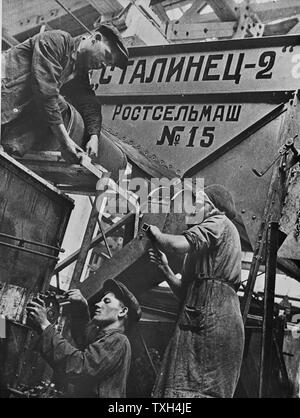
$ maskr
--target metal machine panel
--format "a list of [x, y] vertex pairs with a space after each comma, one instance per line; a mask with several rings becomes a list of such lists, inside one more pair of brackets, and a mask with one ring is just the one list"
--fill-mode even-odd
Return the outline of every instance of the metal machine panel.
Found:
[[252, 93], [294, 90], [300, 78], [300, 53], [299, 36], [287, 36], [256, 39], [193, 43], [177, 45], [169, 45], [153, 47], [142, 47], [132, 48], [130, 52], [131, 56], [127, 68], [122, 71], [114, 66], [92, 72], [91, 79], [96, 94], [102, 97], [105, 103], [105, 97], [118, 96], [127, 98], [131, 96], [173, 96], [215, 94], [248, 92]]
[[243, 140], [248, 136], [251, 127], [265, 118], [277, 109], [280, 113], [280, 106], [274, 104], [254, 103], [209, 103], [203, 104], [196, 103], [170, 105], [157, 103], [152, 105], [104, 105], [103, 110], [103, 117], [106, 125], [118, 137], [129, 141], [134, 146], [139, 147], [140, 151], [153, 161], [166, 166], [180, 176], [196, 165], [203, 165], [207, 159], [213, 160], [222, 152], [224, 147], [228, 148], [232, 142]]
[[[6, 154], [0, 153], [0, 171], [1, 175], [0, 192], [0, 281], [24, 287], [33, 291], [33, 289], [41, 290], [46, 281], [49, 270], [55, 263], [58, 252], [43, 245], [58, 247], [62, 239], [73, 204], [71, 200], [49, 184], [31, 172]], [[45, 254], [38, 256], [34, 253], [23, 251], [25, 249]], [[27, 239], [30, 243], [22, 242]], [[36, 242], [36, 245], [31, 242]]]
[[37, 363], [38, 356], [36, 349], [37, 335], [26, 326], [26, 315], [25, 310], [28, 300], [38, 292], [47, 290], [53, 269], [57, 260], [60, 247], [74, 202], [50, 184], [36, 175], [3, 152], [0, 152], [0, 297], [0, 316], [6, 320], [6, 339], [0, 339], [0, 392], [6, 390], [8, 386], [15, 388], [18, 384], [34, 385], [39, 382], [46, 367], [40, 359]]

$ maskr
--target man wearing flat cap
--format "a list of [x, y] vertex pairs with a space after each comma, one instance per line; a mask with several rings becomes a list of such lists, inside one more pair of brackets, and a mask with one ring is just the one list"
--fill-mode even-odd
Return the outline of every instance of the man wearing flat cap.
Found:
[[[241, 248], [239, 234], [232, 220], [236, 214], [234, 201], [230, 192], [221, 185], [210, 185], [203, 190], [203, 207], [199, 208], [203, 214], [201, 223], [193, 225], [181, 235], [162, 234], [157, 227], [151, 226], [150, 231], [156, 250], [149, 250], [150, 261], [158, 265], [175, 295], [181, 302], [181, 308], [174, 334], [166, 350], [161, 371], [157, 378], [153, 393], [153, 397], [174, 397], [179, 398], [194, 397], [229, 398], [233, 397], [240, 373], [244, 343], [244, 329], [237, 292], [241, 279]], [[186, 254], [181, 279], [176, 276], [168, 265], [168, 259], [164, 253]]]
[[118, 32], [112, 25], [102, 24], [92, 33], [74, 38], [69, 33], [59, 30], [46, 31], [38, 34], [20, 44], [9, 49], [2, 54], [1, 123], [2, 145], [7, 152], [15, 156], [22, 156], [33, 146], [46, 138], [56, 140], [60, 145], [64, 158], [73, 163], [78, 163], [81, 154], [70, 136], [70, 129], [71, 121], [78, 120], [85, 127], [86, 149], [90, 155], [98, 155], [98, 144], [102, 120], [101, 113], [101, 107], [89, 82], [89, 71], [93, 69], [99, 69], [108, 65], [118, 67], [122, 69], [126, 67], [128, 58], [128, 52]]
[[138, 302], [134, 295], [121, 282], [107, 279], [99, 295], [98, 301], [94, 306], [94, 312], [91, 320], [87, 302], [78, 289], [68, 291], [68, 297], [71, 304], [71, 330], [76, 346], [72, 345], [56, 331], [55, 327], [49, 323], [43, 301], [37, 298], [28, 304], [27, 311], [32, 324], [41, 331], [40, 351], [43, 357], [50, 365], [54, 369], [59, 387], [69, 397], [122, 398], [126, 397], [126, 383], [130, 367], [131, 357], [131, 349], [129, 341], [125, 333], [130, 326], [139, 321], [142, 313]]

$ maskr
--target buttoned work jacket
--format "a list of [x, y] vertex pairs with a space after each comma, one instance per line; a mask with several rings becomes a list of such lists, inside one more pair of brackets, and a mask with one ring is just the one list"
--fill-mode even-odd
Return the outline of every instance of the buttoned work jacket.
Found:
[[43, 331], [41, 338], [40, 345], [41, 354], [54, 370], [59, 382], [64, 389], [67, 397], [123, 398], [126, 397], [126, 385], [130, 368], [131, 358], [131, 349], [129, 341], [127, 337], [121, 329], [100, 330], [90, 321], [88, 310], [82, 309], [72, 309], [71, 322], [71, 332], [75, 343], [74, 345], [69, 342], [51, 325]]
[[80, 76], [75, 74], [75, 54], [80, 42], [80, 38], [72, 38], [70, 34], [60, 30], [54, 30], [38, 34], [20, 44], [5, 51], [2, 56], [1, 125], [13, 122], [27, 109], [34, 104], [36, 110], [40, 112], [42, 117], [48, 125], [60, 125], [63, 121], [59, 105], [59, 93], [65, 94], [81, 114], [84, 120], [87, 135], [100, 134], [101, 124], [101, 107], [89, 83], [88, 73]]

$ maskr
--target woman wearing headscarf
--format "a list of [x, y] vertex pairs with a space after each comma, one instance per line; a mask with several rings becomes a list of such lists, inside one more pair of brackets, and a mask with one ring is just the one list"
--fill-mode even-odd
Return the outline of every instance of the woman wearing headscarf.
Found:
[[[153, 391], [153, 397], [174, 397], [178, 398], [193, 397], [232, 398], [239, 378], [244, 346], [244, 329], [237, 292], [241, 278], [241, 248], [239, 234], [232, 221], [235, 216], [235, 206], [231, 193], [220, 185], [213, 185], [205, 188], [202, 219], [201, 223], [192, 226], [181, 235], [164, 234], [156, 227], [151, 225], [150, 232], [155, 243], [154, 248], [149, 251], [151, 261], [157, 264], [164, 274], [167, 282], [174, 293], [182, 302], [174, 333], [165, 352], [161, 370], [157, 378]], [[186, 254], [181, 279], [176, 276], [168, 265], [168, 260], [164, 252], [169, 253]]]

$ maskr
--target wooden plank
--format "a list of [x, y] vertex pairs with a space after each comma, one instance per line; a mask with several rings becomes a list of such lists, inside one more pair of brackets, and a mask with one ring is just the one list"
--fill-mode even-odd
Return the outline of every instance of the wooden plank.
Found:
[[59, 189], [55, 187], [51, 184], [28, 168], [27, 164], [24, 165], [22, 160], [17, 160], [10, 156], [5, 152], [0, 150], [0, 156], [1, 164], [6, 167], [14, 173], [22, 177], [32, 184], [41, 189], [45, 189], [49, 192], [53, 192], [53, 196], [58, 195], [63, 196], [67, 201], [68, 199], [70, 203], [74, 201], [62, 193]]
[[85, 168], [79, 165], [71, 165], [63, 161], [47, 160], [43, 160], [39, 158], [35, 159], [30, 159], [27, 157], [21, 160], [28, 168], [41, 177], [49, 182], [49, 181], [56, 185], [59, 189], [71, 193], [82, 192], [82, 194], [95, 194], [96, 186], [98, 178]]

